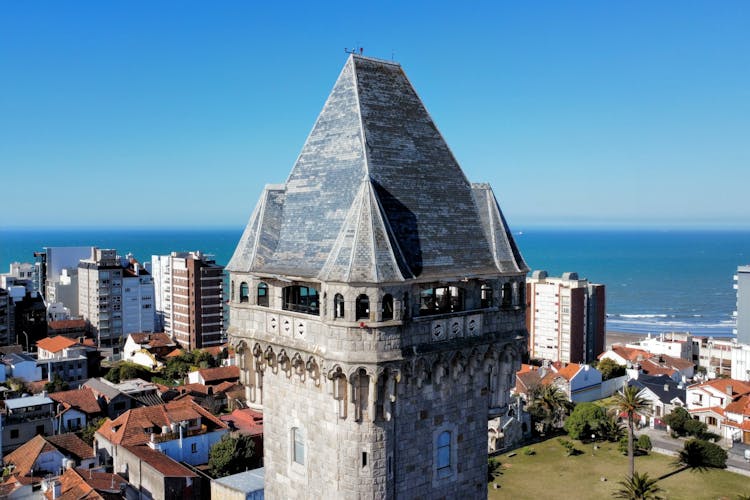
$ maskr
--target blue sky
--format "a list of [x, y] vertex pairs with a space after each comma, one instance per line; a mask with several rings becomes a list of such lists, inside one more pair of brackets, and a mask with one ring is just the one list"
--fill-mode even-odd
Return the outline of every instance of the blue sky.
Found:
[[593, 226], [750, 227], [750, 3], [746, 2], [345, 2], [143, 2], [0, 2], [0, 170], [3, 199], [0, 226], [243, 226], [266, 183], [283, 183], [345, 60], [344, 47], [363, 46], [365, 55], [400, 61], [470, 180], [491, 183], [511, 226]]

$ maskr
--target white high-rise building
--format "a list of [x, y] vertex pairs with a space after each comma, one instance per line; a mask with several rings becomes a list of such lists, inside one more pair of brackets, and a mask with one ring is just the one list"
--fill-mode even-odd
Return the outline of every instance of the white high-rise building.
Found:
[[123, 338], [129, 333], [154, 332], [154, 293], [153, 280], [148, 271], [132, 258], [121, 259], [113, 249], [103, 249], [93, 248], [91, 258], [80, 261], [78, 271], [79, 299], [79, 313], [88, 321], [91, 331], [97, 339], [99, 347], [108, 355], [118, 357]]
[[737, 336], [738, 342], [745, 344], [750, 344], [750, 265], [738, 266], [737, 273], [734, 277], [734, 287], [737, 291], [736, 312], [735, 310], [736, 324], [734, 332]]

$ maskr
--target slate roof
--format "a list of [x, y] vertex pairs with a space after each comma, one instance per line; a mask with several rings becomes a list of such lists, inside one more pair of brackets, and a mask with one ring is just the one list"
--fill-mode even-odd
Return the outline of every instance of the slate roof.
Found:
[[228, 266], [229, 271], [277, 274], [329, 281], [377, 283], [397, 282], [412, 278], [429, 279], [466, 275], [516, 274], [528, 270], [515, 244], [492, 190], [487, 184], [470, 184], [399, 64], [353, 55], [348, 59], [285, 184], [266, 186]]
[[683, 404], [687, 401], [686, 394], [686, 389], [683, 385], [680, 389], [680, 385], [667, 375], [664, 374], [655, 376], [641, 374], [637, 379], [630, 379], [627, 384], [641, 388], [647, 388], [657, 396], [662, 403], [669, 404], [676, 398], [680, 400]]

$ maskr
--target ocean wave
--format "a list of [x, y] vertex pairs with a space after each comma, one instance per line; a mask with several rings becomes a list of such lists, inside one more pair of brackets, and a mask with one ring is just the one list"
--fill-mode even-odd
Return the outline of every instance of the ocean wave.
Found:
[[616, 314], [612, 316], [631, 319], [646, 318], [662, 318], [675, 317], [674, 315], [660, 314]]
[[694, 321], [692, 317], [686, 317], [682, 319], [675, 318], [668, 315], [640, 315], [633, 317], [619, 315], [619, 317], [607, 317], [607, 330], [640, 333], [689, 332], [693, 334], [702, 335], [731, 336], [736, 323], [732, 320], [703, 318], [707, 321]]

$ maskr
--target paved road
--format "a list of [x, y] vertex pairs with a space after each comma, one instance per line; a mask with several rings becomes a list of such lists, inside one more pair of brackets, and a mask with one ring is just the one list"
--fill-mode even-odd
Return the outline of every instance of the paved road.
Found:
[[[675, 454], [683, 448], [686, 438], [672, 438], [665, 431], [651, 428], [644, 428], [636, 431], [636, 435], [645, 434], [650, 437], [655, 452], [667, 452], [667, 454]], [[736, 443], [732, 448], [728, 449], [728, 454], [727, 465], [729, 470], [745, 475], [750, 476], [750, 464], [744, 458], [744, 451], [750, 448], [749, 446]]]

